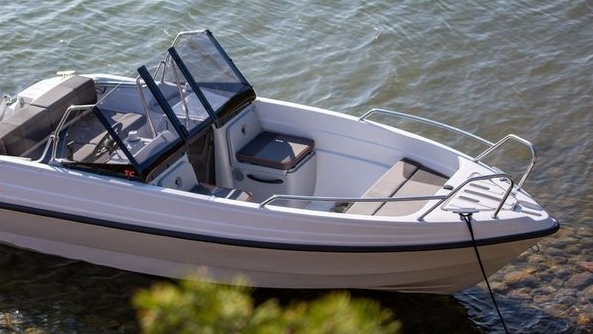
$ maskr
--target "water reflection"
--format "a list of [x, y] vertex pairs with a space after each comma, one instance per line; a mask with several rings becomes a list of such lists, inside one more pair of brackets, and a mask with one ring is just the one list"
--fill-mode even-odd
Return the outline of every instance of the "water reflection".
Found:
[[150, 286], [152, 277], [126, 272], [26, 251], [0, 246], [0, 333], [55, 333], [59, 332], [88, 333], [134, 333], [138, 331], [134, 311], [130, 304], [131, 297], [137, 289]]
[[[0, 245], [0, 272], [2, 279], [0, 283], [0, 333], [137, 333], [139, 329], [134, 310], [131, 305], [131, 298], [138, 289], [146, 288], [156, 281], [162, 279], [64, 259], [12, 248]], [[420, 295], [360, 290], [351, 290], [351, 295], [355, 298], [369, 298], [379, 301], [383, 307], [391, 309], [398, 318], [403, 320], [403, 330], [407, 333], [480, 333], [468, 316], [465, 308], [453, 296]], [[317, 298], [328, 292], [324, 290], [257, 289], [252, 293], [257, 303], [276, 298], [281, 304]]]

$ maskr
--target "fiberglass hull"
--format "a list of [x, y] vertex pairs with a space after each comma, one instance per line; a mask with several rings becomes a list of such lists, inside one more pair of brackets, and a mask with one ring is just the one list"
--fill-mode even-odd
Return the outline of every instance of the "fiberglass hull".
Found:
[[[0, 164], [2, 199], [2, 226], [0, 240], [4, 243], [44, 253], [137, 272], [170, 277], [185, 277], [202, 266], [207, 268], [209, 277], [218, 282], [232, 282], [235, 277], [245, 277], [253, 286], [282, 288], [359, 288], [388, 289], [409, 292], [451, 293], [473, 285], [482, 279], [467, 228], [455, 214], [436, 212], [421, 223], [405, 217], [368, 217], [271, 206], [260, 206], [256, 203], [239, 202], [121, 180], [13, 158], [6, 158]], [[516, 257], [542, 237], [557, 230], [557, 223], [551, 218], [536, 220], [503, 211], [499, 219], [488, 218], [491, 213], [476, 217], [479, 222], [475, 227], [480, 252], [487, 274], [491, 274]]]

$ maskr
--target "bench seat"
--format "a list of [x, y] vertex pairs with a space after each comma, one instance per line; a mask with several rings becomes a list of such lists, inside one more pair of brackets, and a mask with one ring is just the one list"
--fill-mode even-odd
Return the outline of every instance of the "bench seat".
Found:
[[79, 104], [95, 104], [97, 98], [94, 81], [89, 78], [78, 76], [72, 76], [67, 78], [59, 84], [21, 108], [18, 112], [4, 119], [0, 124], [0, 154], [18, 156], [27, 156], [36, 146], [45, 141], [50, 134], [54, 131], [68, 107]]
[[[402, 159], [391, 168], [363, 194], [362, 198], [385, 197], [403, 197], [430, 196], [436, 194], [438, 190], [442, 188], [448, 179], [447, 177], [439, 173], [429, 169], [416, 162], [406, 159]], [[386, 202], [378, 201], [376, 202], [357, 202], [345, 208], [345, 212], [351, 214], [387, 216], [398, 216], [410, 214], [416, 212], [424, 206], [427, 201], [396, 201]]]

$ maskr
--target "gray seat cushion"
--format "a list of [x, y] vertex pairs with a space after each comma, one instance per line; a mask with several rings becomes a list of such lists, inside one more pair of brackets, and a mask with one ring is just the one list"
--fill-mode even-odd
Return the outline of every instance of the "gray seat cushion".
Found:
[[[362, 198], [383, 197], [392, 197], [418, 169], [417, 165], [413, 164], [406, 160], [400, 160], [389, 170], [363, 194]], [[372, 215], [383, 206], [384, 202], [356, 202], [348, 209], [348, 213]]]
[[[435, 194], [444, 185], [447, 180], [447, 178], [424, 169], [419, 168], [396, 192], [397, 197], [411, 197], [430, 196]], [[423, 200], [418, 201], [399, 201], [385, 202], [375, 213], [375, 215], [386, 216], [397, 216], [407, 214], [411, 214], [421, 209], [428, 201]]]
[[314, 144], [313, 140], [306, 138], [265, 131], [259, 134], [236, 154], [237, 160], [267, 167], [284, 170], [289, 170], [295, 166], [309, 154], [313, 151]]
[[[410, 197], [432, 196], [446, 183], [447, 177], [436, 172], [428, 169], [417, 163], [408, 159], [404, 159], [399, 161], [391, 168], [363, 194], [362, 198]], [[390, 201], [356, 202], [345, 209], [347, 213], [367, 215], [394, 216], [398, 216], [410, 214], [416, 212], [428, 202], [421, 199], [421, 201]]]

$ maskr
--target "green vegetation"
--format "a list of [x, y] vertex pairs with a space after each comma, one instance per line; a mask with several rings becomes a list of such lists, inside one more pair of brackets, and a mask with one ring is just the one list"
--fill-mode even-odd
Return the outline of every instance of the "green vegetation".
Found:
[[308, 302], [295, 302], [283, 308], [274, 298], [256, 306], [251, 296], [251, 291], [239, 282], [235, 285], [215, 285], [196, 278], [175, 283], [159, 283], [136, 294], [133, 301], [138, 313], [142, 332], [148, 334], [171, 333], [198, 333], [217, 334], [221, 333], [272, 334], [282, 333], [291, 334], [308, 333], [312, 334], [369, 333], [385, 334], [398, 332], [401, 324], [395, 320], [391, 312], [382, 308], [377, 302], [366, 299], [353, 299], [348, 292], [332, 292], [316, 300]]

